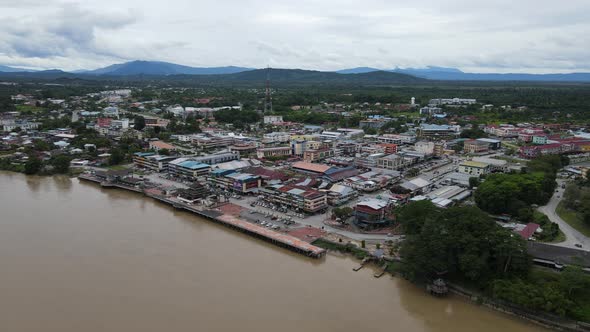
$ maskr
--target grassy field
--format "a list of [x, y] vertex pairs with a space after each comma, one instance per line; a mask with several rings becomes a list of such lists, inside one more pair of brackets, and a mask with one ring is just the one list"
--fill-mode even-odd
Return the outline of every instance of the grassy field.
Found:
[[41, 107], [26, 105], [16, 105], [16, 110], [20, 112], [40, 112], [45, 110], [45, 108]]
[[111, 170], [125, 170], [130, 168], [130, 166], [128, 165], [115, 165], [111, 166], [106, 167]]
[[550, 243], [558, 243], [562, 242], [566, 240], [566, 237], [564, 233], [560, 230], [556, 238], [551, 241], [547, 242]]
[[556, 209], [556, 213], [565, 221], [572, 227], [577, 230], [581, 233], [586, 236], [590, 236], [590, 227], [582, 221], [576, 212], [565, 208], [564, 203], [560, 202]]

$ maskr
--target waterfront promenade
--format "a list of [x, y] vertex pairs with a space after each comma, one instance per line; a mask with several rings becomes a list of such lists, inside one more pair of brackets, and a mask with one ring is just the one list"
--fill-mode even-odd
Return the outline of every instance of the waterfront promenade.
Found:
[[292, 236], [271, 230], [214, 209], [209, 209], [203, 206], [197, 205], [190, 205], [179, 200], [175, 197], [166, 195], [155, 190], [144, 190], [140, 188], [127, 185], [121, 183], [105, 181], [90, 174], [82, 174], [77, 177], [81, 180], [89, 181], [100, 184], [103, 188], [116, 188], [140, 193], [157, 200], [162, 203], [169, 205], [177, 209], [189, 212], [252, 236], [307, 256], [314, 258], [319, 258], [325, 255], [326, 250]]

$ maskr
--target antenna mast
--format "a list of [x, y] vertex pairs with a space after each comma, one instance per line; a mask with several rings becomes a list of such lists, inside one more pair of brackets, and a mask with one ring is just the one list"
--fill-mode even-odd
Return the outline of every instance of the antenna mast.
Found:
[[270, 71], [271, 69], [268, 65], [267, 68], [266, 86], [265, 93], [265, 101], [263, 115], [272, 113], [272, 101], [270, 85]]

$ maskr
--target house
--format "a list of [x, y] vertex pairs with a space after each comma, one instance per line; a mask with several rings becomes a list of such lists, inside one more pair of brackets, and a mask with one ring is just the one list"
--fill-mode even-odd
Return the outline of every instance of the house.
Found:
[[517, 232], [523, 239], [528, 240], [533, 237], [533, 235], [537, 232], [541, 232], [542, 230], [539, 224], [533, 223], [527, 223], [525, 227], [519, 230], [517, 230]]

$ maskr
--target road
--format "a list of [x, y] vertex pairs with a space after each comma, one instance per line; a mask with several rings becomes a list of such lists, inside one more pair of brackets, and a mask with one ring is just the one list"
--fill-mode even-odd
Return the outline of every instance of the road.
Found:
[[561, 230], [566, 235], [566, 240], [560, 243], [556, 243], [555, 245], [564, 247], [580, 249], [575, 247], [575, 243], [581, 244], [584, 250], [590, 250], [590, 239], [579, 232], [572, 227], [560, 217], [556, 212], [557, 206], [563, 197], [563, 189], [561, 189], [561, 185], [566, 181], [559, 179], [557, 180], [559, 191], [553, 195], [551, 199], [547, 205], [539, 207], [538, 210], [548, 216], [551, 221], [558, 224]]

